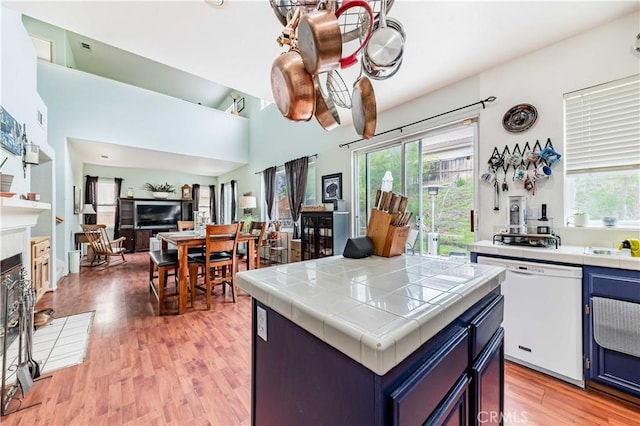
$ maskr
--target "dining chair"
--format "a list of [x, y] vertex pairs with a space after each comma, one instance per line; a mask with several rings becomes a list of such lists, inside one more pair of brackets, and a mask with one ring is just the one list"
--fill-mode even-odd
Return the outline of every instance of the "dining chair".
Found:
[[178, 220], [177, 223], [178, 231], [182, 232], [183, 231], [191, 230], [195, 229], [194, 221], [188, 221]]
[[236, 283], [235, 278], [237, 267], [237, 253], [238, 243], [241, 227], [240, 223], [222, 225], [210, 224], [206, 225], [205, 252], [201, 254], [188, 255], [192, 261], [189, 266], [189, 274], [192, 303], [194, 303], [197, 289], [203, 289], [197, 282], [198, 275], [197, 271], [198, 265], [204, 264], [205, 268], [204, 283], [207, 310], [211, 310], [211, 296], [213, 288], [217, 285], [223, 285], [223, 294], [226, 294], [226, 284], [231, 286], [233, 302], [236, 302]]
[[[247, 232], [250, 234], [259, 236], [254, 243], [254, 250], [253, 254], [254, 264], [256, 269], [260, 268], [260, 247], [263, 243], [263, 239], [266, 226], [266, 222], [260, 222], [254, 221], [250, 223], [249, 228]], [[248, 248], [249, 244], [247, 242], [244, 249], [238, 249], [238, 253], [237, 253], [239, 257], [245, 257], [248, 270], [249, 268], [249, 253], [247, 253]]]
[[88, 242], [93, 252], [93, 257], [90, 266], [93, 266], [98, 260], [98, 264], [105, 263], [108, 268], [112, 256], [120, 256], [122, 260], [121, 264], [127, 261], [124, 256], [125, 249], [122, 245], [127, 238], [123, 236], [111, 241], [106, 231], [106, 225], [102, 224], [94, 225], [90, 225], [82, 224], [81, 226]]
[[[158, 301], [158, 312], [160, 316], [164, 314], [165, 301], [170, 297], [179, 297], [177, 279], [175, 285], [175, 292], [167, 293], [167, 280], [171, 272], [175, 278], [179, 266], [177, 250], [156, 250], [149, 252], [150, 265], [149, 266], [149, 281], [150, 291], [154, 293]], [[157, 278], [157, 285], [153, 280]], [[158, 274], [154, 275], [157, 269]]]

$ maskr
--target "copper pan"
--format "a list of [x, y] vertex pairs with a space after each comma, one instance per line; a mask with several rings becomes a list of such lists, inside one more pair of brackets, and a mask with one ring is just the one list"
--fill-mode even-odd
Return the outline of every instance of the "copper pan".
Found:
[[360, 76], [354, 84], [354, 88], [352, 94], [352, 115], [355, 131], [365, 139], [370, 139], [375, 133], [377, 118], [377, 111], [375, 95], [371, 81], [365, 76]]
[[317, 75], [315, 81], [315, 89], [316, 99], [315, 116], [318, 122], [325, 130], [330, 131], [337, 127], [341, 124], [341, 120], [331, 96], [325, 95], [322, 90], [322, 86]]
[[329, 0], [325, 10], [317, 10], [306, 14], [301, 17], [298, 26], [297, 39], [298, 37], [298, 47], [307, 71], [312, 75], [338, 68], [342, 53], [342, 39], [340, 26], [337, 18], [333, 11], [333, 1]]
[[283, 116], [294, 121], [307, 121], [312, 118], [315, 110], [315, 89], [312, 75], [307, 72], [300, 54], [297, 48], [296, 31], [299, 19], [300, 11], [296, 8], [296, 13], [283, 32], [281, 38], [288, 41], [291, 46], [289, 51], [280, 55], [272, 64], [271, 73], [271, 82], [272, 92], [276, 105]]

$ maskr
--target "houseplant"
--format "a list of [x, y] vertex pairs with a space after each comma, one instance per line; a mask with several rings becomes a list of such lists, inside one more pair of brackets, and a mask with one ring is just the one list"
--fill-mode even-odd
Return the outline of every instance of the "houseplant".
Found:
[[153, 198], [159, 198], [166, 199], [170, 193], [175, 193], [175, 187], [172, 185], [167, 183], [161, 184], [153, 184], [148, 182], [143, 185], [142, 189], [152, 192]]

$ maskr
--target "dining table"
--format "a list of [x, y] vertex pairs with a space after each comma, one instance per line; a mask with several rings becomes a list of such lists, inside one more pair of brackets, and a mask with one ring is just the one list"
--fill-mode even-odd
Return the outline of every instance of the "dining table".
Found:
[[[187, 307], [188, 262], [188, 249], [191, 247], [201, 247], [206, 245], [206, 237], [192, 230], [188, 231], [170, 232], [159, 232], [156, 236], [161, 242], [161, 250], [167, 250], [169, 244], [176, 245], [178, 252], [178, 296], [179, 300], [178, 307], [178, 314], [185, 314]], [[239, 233], [238, 243], [247, 243], [247, 270], [260, 268], [260, 256], [254, 256], [250, 254], [255, 252], [255, 245], [260, 235], [249, 233]]]

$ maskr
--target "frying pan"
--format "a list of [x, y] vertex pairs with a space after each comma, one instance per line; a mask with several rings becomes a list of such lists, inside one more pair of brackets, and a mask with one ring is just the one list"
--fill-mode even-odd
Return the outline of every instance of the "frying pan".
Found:
[[306, 69], [310, 74], [315, 75], [321, 72], [325, 72], [337, 68], [339, 65], [342, 54], [342, 40], [339, 23], [337, 18], [333, 12], [333, 1], [330, 0], [324, 10], [317, 10], [304, 15], [300, 19], [297, 31], [298, 47]]
[[341, 120], [334, 103], [330, 96], [326, 95], [322, 90], [322, 86], [318, 76], [315, 77], [315, 95], [316, 101], [315, 112], [314, 114], [318, 122], [325, 130], [329, 131], [337, 127], [341, 124]]
[[352, 115], [355, 131], [365, 139], [370, 139], [375, 133], [377, 115], [377, 111], [375, 95], [372, 84], [368, 77], [361, 75], [354, 84], [352, 96]]
[[371, 64], [377, 67], [389, 67], [394, 65], [402, 58], [406, 34], [399, 21], [395, 20], [391, 26], [387, 26], [386, 9], [386, 3], [384, 0], [381, 4], [381, 10], [377, 27], [372, 34], [364, 52]]

